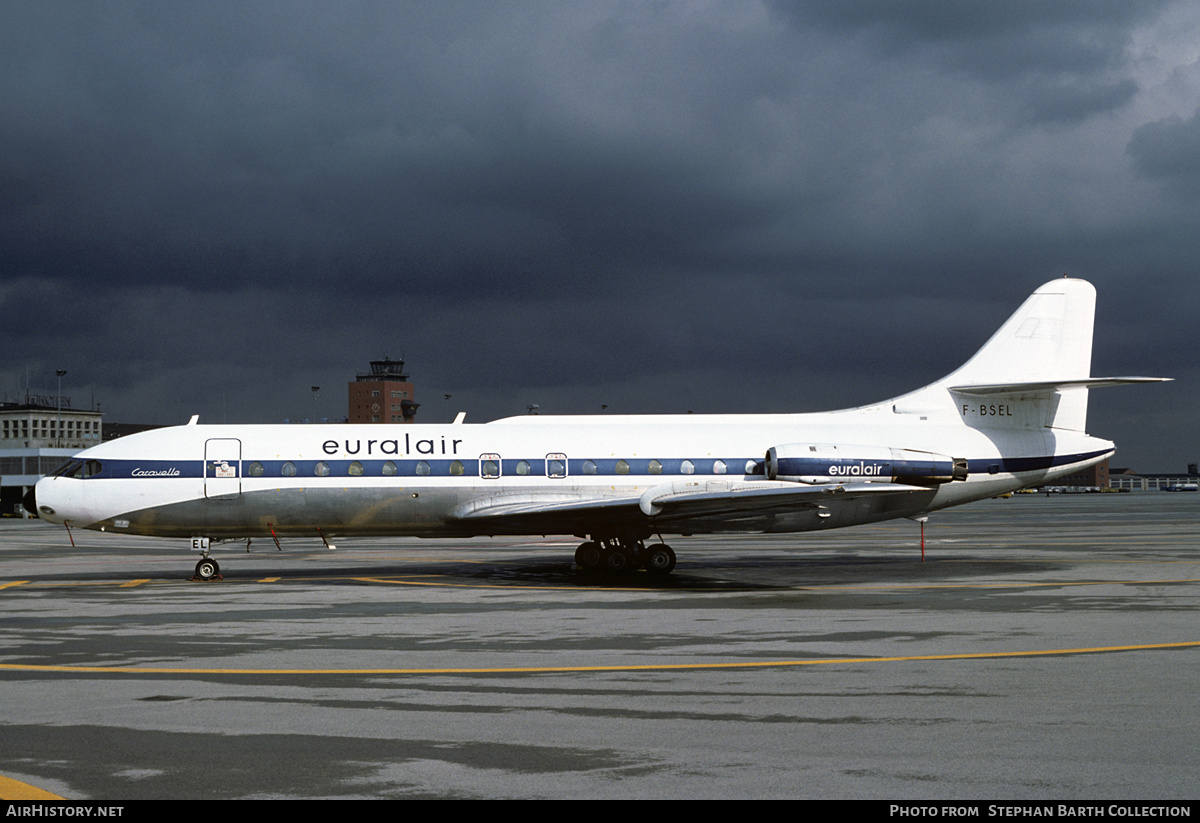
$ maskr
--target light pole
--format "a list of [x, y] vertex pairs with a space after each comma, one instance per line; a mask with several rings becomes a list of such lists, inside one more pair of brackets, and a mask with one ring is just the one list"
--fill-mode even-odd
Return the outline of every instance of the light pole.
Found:
[[58, 369], [56, 373], [58, 381], [57, 399], [56, 440], [57, 446], [61, 448], [62, 442], [61, 411], [62, 400], [61, 391], [61, 387], [62, 377], [67, 374], [66, 370]]

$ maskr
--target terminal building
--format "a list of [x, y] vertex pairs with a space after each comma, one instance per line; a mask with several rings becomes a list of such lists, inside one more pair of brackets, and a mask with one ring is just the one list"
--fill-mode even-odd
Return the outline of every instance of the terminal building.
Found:
[[0, 515], [22, 514], [21, 500], [25, 493], [43, 476], [53, 471], [78, 451], [98, 444], [103, 440], [102, 415], [99, 410], [72, 409], [68, 398], [29, 398], [23, 403], [0, 402]]
[[413, 423], [419, 403], [415, 402], [413, 384], [405, 373], [403, 360], [385, 359], [370, 361], [370, 372], [358, 374], [355, 381], [348, 384], [348, 423]]
[[1200, 464], [1189, 462], [1186, 473], [1139, 473], [1130, 468], [1113, 469], [1110, 476], [1110, 488], [1131, 491], [1197, 491], [1200, 486]]
[[1068, 487], [1080, 487], [1099, 490], [1109, 488], [1111, 476], [1109, 460], [1106, 459], [1097, 464], [1054, 481], [1054, 485]]

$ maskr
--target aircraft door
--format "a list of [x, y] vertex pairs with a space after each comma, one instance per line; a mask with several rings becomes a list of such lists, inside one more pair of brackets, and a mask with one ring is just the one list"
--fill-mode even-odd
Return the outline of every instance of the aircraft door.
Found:
[[239, 439], [229, 438], [206, 439], [204, 461], [205, 496], [210, 499], [237, 499], [241, 494], [241, 443]]

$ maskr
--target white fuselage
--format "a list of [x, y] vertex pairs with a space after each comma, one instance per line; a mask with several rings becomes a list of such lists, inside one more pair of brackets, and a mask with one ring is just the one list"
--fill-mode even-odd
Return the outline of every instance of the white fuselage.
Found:
[[790, 443], [820, 453], [835, 445], [839, 458], [807, 483], [881, 480], [880, 450], [905, 449], [966, 459], [966, 480], [932, 483], [907, 495], [838, 497], [731, 518], [699, 514], [659, 519], [640, 511], [614, 511], [620, 523], [671, 534], [716, 531], [794, 531], [850, 525], [940, 509], [1050, 480], [1102, 459], [1112, 452], [1112, 443], [1077, 433], [1050, 434], [1046, 428], [985, 429], [896, 412], [887, 405], [820, 414], [520, 417], [484, 424], [179, 426], [134, 435], [87, 450], [75, 458], [86, 468], [42, 479], [35, 492], [42, 518], [74, 526], [139, 534], [231, 538], [276, 534], [456, 535], [514, 533], [591, 533], [608, 515], [585, 507], [588, 502], [635, 499], [657, 488], [759, 490], [805, 481], [768, 479], [763, 470], [768, 449]]
[[[596, 563], [599, 552], [621, 566], [626, 555], [663, 574], [675, 566], [670, 547], [642, 545], [650, 535], [747, 531], [786, 532], [847, 526], [928, 512], [1053, 480], [1105, 459], [1115, 451], [1111, 442], [1086, 435], [1088, 391], [1106, 386], [1159, 382], [1160, 378], [1090, 376], [1095, 290], [1086, 281], [1064, 278], [1040, 286], [967, 363], [939, 381], [883, 403], [841, 411], [815, 414], [520, 417], [479, 425], [319, 425], [181, 426], [138, 434], [89, 449], [39, 484], [25, 504], [53, 523], [129, 533], [189, 537], [202, 549], [211, 540], [273, 535], [417, 535], [573, 534], [590, 538], [576, 552], [582, 568]], [[216, 572], [210, 563], [197, 569], [201, 578]]]

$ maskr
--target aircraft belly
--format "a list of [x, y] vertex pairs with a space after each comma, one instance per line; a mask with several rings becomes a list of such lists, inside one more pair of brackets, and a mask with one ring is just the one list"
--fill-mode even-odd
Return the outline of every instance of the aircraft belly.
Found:
[[464, 492], [423, 490], [415, 494], [409, 489], [367, 488], [286, 488], [245, 492], [236, 499], [196, 499], [150, 507], [118, 515], [101, 524], [111, 530], [144, 535], [225, 538], [294, 534], [315, 535], [318, 527], [326, 534], [349, 535], [417, 535], [442, 533], [444, 524], [444, 512], [450, 510]]
[[473, 520], [452, 518], [449, 513], [471, 501], [476, 493], [473, 489], [319, 488], [250, 490], [233, 499], [196, 499], [145, 508], [117, 515], [94, 525], [116, 532], [156, 536], [179, 537], [203, 536], [220, 539], [275, 535], [316, 535], [318, 527], [325, 535], [468, 536], [479, 535], [588, 534], [598, 529], [647, 528], [669, 534], [805, 531], [855, 525], [930, 509], [935, 490], [901, 495], [839, 499], [835, 495], [817, 505], [801, 503], [789, 508], [707, 515], [647, 517], [633, 504], [593, 510], [533, 512], [511, 516]]
[[937, 493], [936, 488], [930, 490], [895, 496], [863, 496], [840, 500], [835, 498], [812, 510], [788, 512], [776, 514], [771, 527], [763, 531], [776, 532], [793, 532], [841, 528], [918, 514], [928, 510], [932, 506]]

